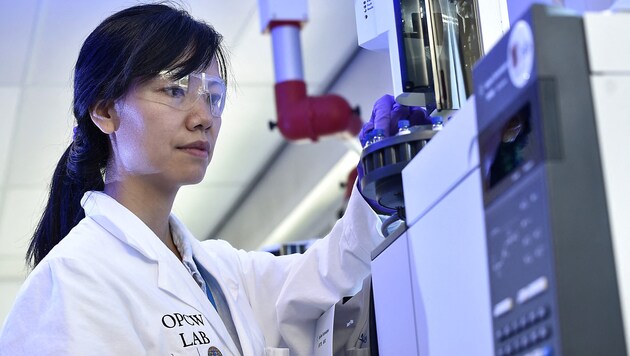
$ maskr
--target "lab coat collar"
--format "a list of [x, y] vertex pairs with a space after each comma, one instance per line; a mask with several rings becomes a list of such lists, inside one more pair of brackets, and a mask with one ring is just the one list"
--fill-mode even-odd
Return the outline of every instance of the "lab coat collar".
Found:
[[136, 250], [145, 257], [152, 261], [157, 262], [160, 256], [159, 251], [161, 247], [165, 248], [164, 245], [149, 227], [130, 211], [114, 199], [103, 192], [99, 191], [87, 191], [83, 197], [81, 203], [87, 217], [92, 219], [114, 236]]
[[[219, 264], [222, 259], [212, 251], [209, 251], [203, 248], [200, 243], [177, 217], [171, 214], [170, 219], [171, 228], [174, 234], [177, 234], [181, 238], [184, 245], [190, 246], [193, 257], [211, 274], [217, 279], [224, 293], [229, 293], [232, 298], [236, 299], [238, 295], [238, 283], [228, 274], [222, 272], [223, 268]], [[213, 263], [208, 262], [213, 261]]]
[[[183, 265], [146, 224], [130, 211], [105, 193], [98, 191], [90, 191], [85, 193], [81, 201], [86, 217], [90, 218], [114, 236], [137, 251], [142, 255], [153, 262], [157, 263], [157, 285], [161, 289], [200, 312], [210, 321], [218, 335], [233, 355], [239, 355], [238, 350], [218, 314], [205, 294], [188, 273]], [[202, 256], [207, 255], [198, 242], [179, 220], [172, 213], [169, 220], [172, 229], [175, 229], [180, 236], [190, 242], [193, 248], [193, 256]], [[233, 294], [232, 288], [226, 288], [225, 283], [221, 283], [226, 277], [209, 263], [201, 263], [204, 267], [218, 279], [222, 289]], [[236, 286], [236, 293], [238, 293], [238, 286], [234, 280], [228, 278], [230, 286]], [[236, 306], [230, 301], [230, 310], [234, 310]], [[198, 259], [203, 261], [207, 259], [202, 257]], [[242, 335], [237, 325], [237, 332]]]

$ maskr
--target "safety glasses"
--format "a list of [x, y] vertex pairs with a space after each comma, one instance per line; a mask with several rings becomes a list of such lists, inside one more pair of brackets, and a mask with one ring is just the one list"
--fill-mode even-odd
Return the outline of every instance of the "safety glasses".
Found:
[[221, 78], [203, 73], [193, 73], [176, 80], [171, 78], [169, 72], [161, 72], [157, 78], [151, 81], [150, 90], [141, 92], [142, 98], [165, 105], [178, 110], [187, 111], [193, 108], [199, 100], [203, 100], [214, 117], [221, 117], [225, 105], [226, 91], [226, 87], [225, 83]]

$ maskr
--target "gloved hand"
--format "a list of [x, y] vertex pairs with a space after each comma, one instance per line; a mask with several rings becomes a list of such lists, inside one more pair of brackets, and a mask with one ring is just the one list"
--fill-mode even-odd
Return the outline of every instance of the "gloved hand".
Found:
[[431, 119], [425, 108], [417, 106], [405, 106], [397, 103], [392, 95], [384, 95], [375, 102], [370, 119], [362, 128], [359, 134], [359, 138], [363, 147], [367, 139], [367, 134], [375, 129], [382, 129], [386, 137], [394, 135], [398, 132], [398, 121], [402, 119], [406, 119], [410, 121], [410, 126], [432, 124]]
[[[398, 131], [398, 121], [402, 119], [406, 119], [410, 121], [410, 126], [432, 124], [431, 119], [425, 108], [414, 106], [413, 107], [405, 106], [395, 102], [394, 97], [390, 95], [384, 95], [375, 102], [372, 112], [370, 120], [364, 124], [359, 134], [360, 143], [364, 146], [368, 138], [368, 133], [376, 129], [382, 129], [386, 137], [395, 135]], [[362, 166], [360, 162], [357, 167], [358, 178], [357, 183], [358, 190], [375, 212], [386, 215], [392, 215], [396, 210], [382, 206], [376, 201], [368, 198], [363, 195], [360, 182], [364, 174]]]

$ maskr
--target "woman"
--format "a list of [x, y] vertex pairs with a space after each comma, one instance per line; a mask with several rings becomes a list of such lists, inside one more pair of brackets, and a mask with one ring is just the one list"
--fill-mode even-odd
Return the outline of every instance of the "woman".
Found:
[[369, 271], [370, 252], [380, 240], [378, 218], [355, 189], [345, 215], [327, 236], [302, 255], [275, 257], [267, 253], [238, 251], [222, 240], [197, 241], [176, 217], [169, 213], [180, 186], [201, 182], [210, 161], [221, 124], [221, 115], [225, 98], [226, 63], [220, 36], [210, 26], [193, 20], [187, 13], [164, 5], [144, 5], [126, 9], [107, 18], [86, 40], [76, 62], [74, 88], [74, 113], [77, 123], [73, 140], [59, 162], [53, 178], [48, 204], [30, 245], [28, 258], [34, 267], [0, 333], [0, 355], [62, 354], [153, 355], [261, 355], [274, 348], [290, 348], [292, 356], [311, 354], [315, 320], [343, 296], [354, 294]]

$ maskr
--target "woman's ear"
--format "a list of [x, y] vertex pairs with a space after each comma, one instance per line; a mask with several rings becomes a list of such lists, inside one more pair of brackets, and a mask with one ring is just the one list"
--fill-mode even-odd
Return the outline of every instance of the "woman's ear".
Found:
[[91, 118], [94, 123], [103, 133], [107, 134], [111, 134], [117, 130], [119, 125], [119, 117], [117, 112], [115, 103], [112, 101], [98, 101], [90, 110], [90, 114]]

